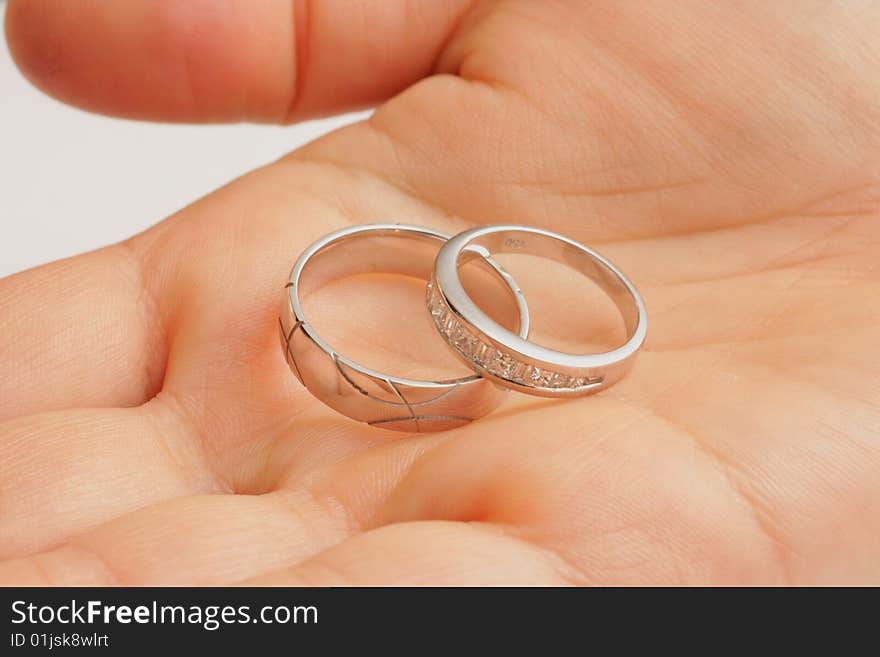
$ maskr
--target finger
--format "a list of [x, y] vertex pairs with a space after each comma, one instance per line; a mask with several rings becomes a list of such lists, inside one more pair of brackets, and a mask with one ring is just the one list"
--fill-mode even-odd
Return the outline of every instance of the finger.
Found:
[[[226, 496], [180, 500], [138, 513], [107, 526], [94, 536], [44, 553], [0, 562], [0, 584], [5, 586], [218, 585], [240, 581], [246, 585], [294, 586], [423, 585], [561, 585], [581, 581], [561, 559], [492, 527], [476, 523], [420, 522], [383, 527], [339, 542], [345, 531], [331, 526], [321, 514], [314, 515], [308, 507], [293, 511], [262, 498]], [[298, 564], [282, 569], [284, 563]], [[161, 531], [149, 530], [161, 525]]]
[[53, 549], [29, 556], [0, 562], [0, 583], [7, 585], [66, 585], [80, 583], [99, 585], [215, 585], [226, 584], [300, 561], [342, 540], [351, 533], [344, 513], [336, 507], [303, 491], [285, 491], [261, 496], [237, 495], [202, 495], [169, 500], [123, 516]]
[[0, 557], [9, 558], [47, 549], [119, 515], [159, 501], [183, 495], [220, 490], [222, 486], [206, 467], [199, 453], [179, 433], [174, 416], [151, 405], [136, 409], [95, 409], [49, 413], [8, 421], [0, 425]]
[[7, 33], [11, 51], [25, 75], [46, 92], [66, 102], [95, 111], [140, 118], [195, 121], [232, 121], [245, 119], [280, 122], [376, 103], [430, 73], [449, 33], [470, 2], [366, 1], [214, 1], [140, 0], [122, 3], [111, 0], [73, 4], [62, 0], [12, 0], [7, 10]]
[[520, 541], [497, 528], [477, 523], [435, 522], [407, 523], [383, 527], [352, 538], [293, 567], [270, 573], [242, 582], [245, 586], [364, 586], [379, 585], [414, 586], [565, 585], [578, 581], [571, 568], [560, 559], [534, 545]]
[[53, 263], [0, 280], [0, 420], [51, 410], [87, 406], [134, 406], [153, 396], [162, 384], [165, 346], [157, 309], [143, 283], [137, 258], [124, 246], [116, 246]]

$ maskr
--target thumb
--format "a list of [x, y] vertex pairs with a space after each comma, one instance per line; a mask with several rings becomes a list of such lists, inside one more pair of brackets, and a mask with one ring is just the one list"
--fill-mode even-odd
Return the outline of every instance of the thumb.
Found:
[[143, 119], [200, 122], [245, 120], [283, 122], [375, 104], [431, 73], [448, 35], [472, 2], [461, 0], [438, 2], [431, 0], [186, 0], [93, 0], [85, 3], [66, 0], [9, 0], [6, 18], [7, 39], [13, 56], [25, 76], [45, 92], [65, 102], [96, 112]]

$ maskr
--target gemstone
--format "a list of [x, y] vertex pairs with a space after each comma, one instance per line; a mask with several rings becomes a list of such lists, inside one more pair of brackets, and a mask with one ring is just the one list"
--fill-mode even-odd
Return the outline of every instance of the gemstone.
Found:
[[485, 367], [492, 373], [497, 373], [501, 355], [497, 350], [492, 347], [487, 347], [484, 358]]
[[549, 387], [551, 381], [553, 377], [553, 372], [548, 371], [532, 365], [531, 368], [527, 375], [530, 383], [536, 387]]
[[490, 361], [487, 366], [490, 372], [496, 375], [507, 379], [511, 378], [512, 373], [518, 364], [518, 362], [510, 356], [499, 351], [495, 350]]
[[515, 378], [514, 373], [520, 364], [520, 363], [510, 356], [506, 354], [502, 354], [499, 360], [499, 372], [502, 377], [509, 379]]
[[479, 344], [479, 340], [475, 336], [468, 334], [461, 342], [461, 344], [455, 344], [463, 354], [469, 357], [473, 356]]
[[542, 370], [541, 375], [537, 383], [538, 387], [550, 387], [552, 379], [553, 379], [554, 373], [546, 370]]
[[450, 337], [454, 346], [460, 349], [466, 342], [469, 334], [462, 324], [458, 324], [453, 330], [450, 335]]

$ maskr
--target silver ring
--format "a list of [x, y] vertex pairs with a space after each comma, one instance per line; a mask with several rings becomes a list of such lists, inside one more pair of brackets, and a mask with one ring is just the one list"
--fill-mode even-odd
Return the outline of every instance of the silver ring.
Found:
[[[626, 373], [646, 336], [647, 320], [644, 304], [637, 290], [613, 264], [586, 246], [559, 234], [536, 228], [514, 225], [491, 225], [468, 230], [453, 237], [439, 251], [427, 298], [429, 310], [440, 333], [457, 354], [479, 373], [503, 386], [534, 395], [550, 397], [574, 397], [596, 392], [613, 384]], [[616, 304], [628, 333], [624, 344], [610, 351], [594, 354], [571, 354], [545, 348], [511, 332], [494, 321], [478, 307], [464, 289], [459, 274], [460, 256], [464, 251], [482, 250], [486, 255], [507, 252], [525, 253], [559, 260], [593, 280]]]
[[[312, 394], [327, 405], [350, 418], [392, 430], [424, 432], [445, 430], [465, 424], [491, 411], [501, 402], [506, 391], [476, 374], [449, 380], [424, 381], [392, 376], [361, 365], [344, 356], [320, 337], [309, 322], [301, 303], [301, 297], [326, 282], [354, 274], [368, 272], [396, 273], [428, 280], [437, 249], [449, 239], [448, 234], [422, 227], [388, 223], [349, 227], [326, 235], [307, 248], [296, 261], [286, 287], [280, 313], [281, 344], [291, 370]], [[513, 298], [518, 311], [519, 335], [524, 338], [528, 336], [529, 322], [527, 306], [517, 284], [496, 262], [489, 258], [484, 261], [501, 279]], [[388, 237], [402, 238], [403, 244], [388, 243]], [[378, 244], [372, 238], [384, 238]]]

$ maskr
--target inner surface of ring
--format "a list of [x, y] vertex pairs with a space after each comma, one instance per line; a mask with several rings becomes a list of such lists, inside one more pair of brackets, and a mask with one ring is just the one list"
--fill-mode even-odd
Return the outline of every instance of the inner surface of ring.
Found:
[[436, 253], [445, 240], [428, 233], [414, 233], [388, 230], [354, 234], [341, 237], [325, 245], [310, 258], [297, 281], [300, 300], [332, 281], [360, 274], [371, 273], [393, 274], [427, 280], [430, 275]]
[[[639, 318], [638, 308], [627, 286], [614, 272], [587, 252], [567, 242], [543, 234], [516, 230], [506, 230], [477, 236], [468, 243], [482, 247], [492, 254], [508, 253], [525, 254], [546, 258], [565, 264], [593, 281], [604, 293], [608, 295], [622, 318], [626, 331], [627, 340], [634, 334]], [[469, 296], [473, 297], [470, 286], [464, 286]], [[476, 305], [480, 306], [479, 301], [472, 299]], [[460, 254], [459, 262], [465, 259]]]
[[[445, 242], [445, 238], [426, 232], [373, 229], [339, 237], [321, 247], [306, 261], [295, 281], [298, 304], [298, 316], [308, 324], [311, 315], [302, 309], [303, 301], [323, 287], [344, 279], [366, 274], [388, 274], [418, 279], [421, 284], [429, 279], [437, 252]], [[496, 317], [504, 325], [515, 331], [519, 330], [519, 314], [518, 301], [512, 288], [484, 258], [468, 258], [469, 264], [462, 268], [470, 270], [470, 275], [479, 279], [478, 288], [484, 301], [492, 305]], [[372, 364], [366, 367], [368, 359], [365, 354], [353, 362], [350, 357], [353, 345], [349, 343], [349, 350], [338, 338], [327, 342], [322, 334], [328, 331], [316, 331], [307, 325], [306, 331], [324, 350], [346, 360], [350, 366], [366, 371], [381, 371]], [[406, 351], [413, 346], [411, 341], [395, 340], [395, 335], [374, 332], [366, 338], [375, 341], [383, 350], [406, 356]], [[436, 336], [426, 319], [425, 335], [427, 340], [434, 340]], [[360, 317], [345, 317], [346, 325], [356, 326]], [[447, 380], [474, 379], [476, 374], [464, 374]], [[405, 315], [388, 318], [392, 322], [407, 322]], [[446, 355], [446, 346], [438, 342], [438, 351]], [[405, 331], [409, 326], [395, 327], [392, 323], [391, 332], [398, 328]], [[392, 305], [397, 299], [381, 299]], [[419, 312], [426, 312], [420, 303]]]

